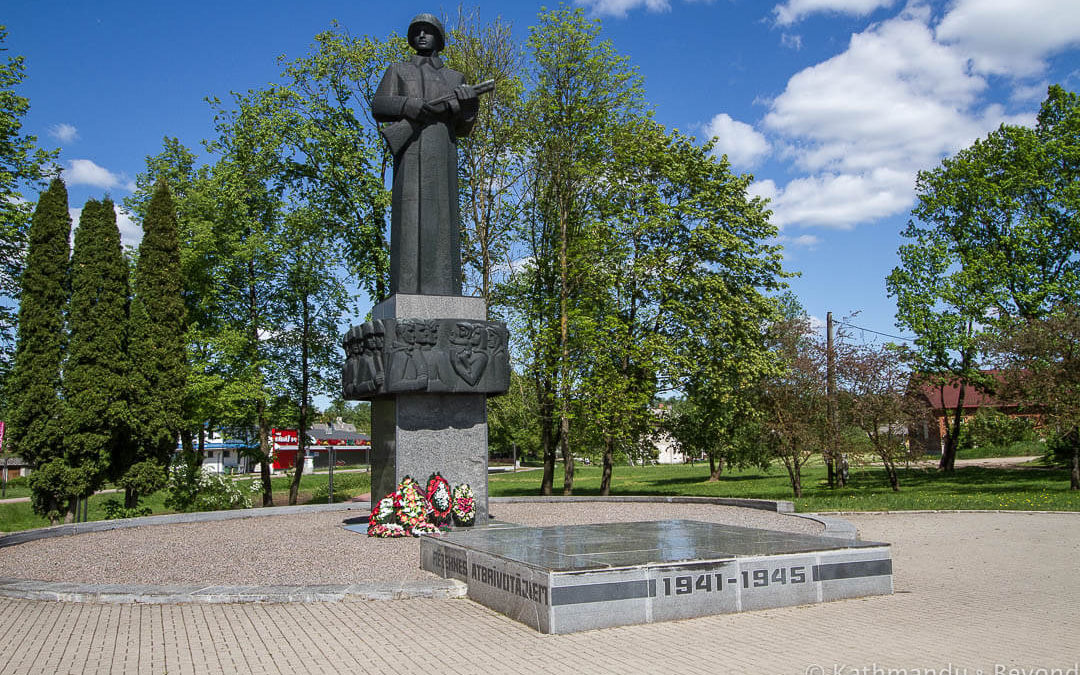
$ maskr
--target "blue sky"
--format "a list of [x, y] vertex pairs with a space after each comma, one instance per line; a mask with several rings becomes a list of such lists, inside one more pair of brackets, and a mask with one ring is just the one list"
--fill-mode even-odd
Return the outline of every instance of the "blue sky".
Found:
[[[578, 0], [577, 4], [603, 23], [602, 35], [644, 75], [647, 94], [661, 123], [701, 137], [714, 135], [737, 169], [755, 174], [754, 193], [769, 197], [784, 245], [787, 269], [803, 274], [790, 285], [813, 317], [860, 313], [854, 324], [894, 335], [894, 303], [887, 296], [883, 279], [897, 263], [896, 252], [913, 200], [914, 175], [1004, 122], [1031, 123], [1049, 83], [1080, 90], [1080, 3], [1075, 0], [773, 0]], [[73, 209], [107, 192], [120, 203], [148, 155], [159, 153], [163, 136], [175, 136], [194, 150], [212, 133], [212, 114], [203, 98], [261, 86], [277, 77], [276, 56], [297, 57], [336, 19], [354, 35], [403, 32], [411, 16], [421, 11], [456, 14], [457, 3], [310, 0], [304, 3], [277, 1], [150, 3], [121, 0], [75, 3], [40, 0], [5, 9], [9, 53], [26, 56], [27, 78], [18, 91], [32, 102], [23, 128], [47, 147], [60, 147]], [[511, 23], [522, 45], [543, 3], [474, 1], [482, 20], [501, 16]], [[121, 217], [126, 242], [138, 241], [139, 226]]]

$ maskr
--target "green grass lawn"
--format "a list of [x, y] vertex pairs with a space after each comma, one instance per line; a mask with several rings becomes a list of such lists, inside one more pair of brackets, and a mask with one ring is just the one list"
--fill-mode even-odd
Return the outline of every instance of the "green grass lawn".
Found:
[[[818, 461], [805, 468], [803, 478], [804, 497], [793, 499], [786, 471], [779, 465], [767, 470], [726, 471], [719, 482], [708, 482], [708, 464], [634, 467], [616, 466], [613, 476], [612, 495], [703, 496], [792, 500], [798, 512], [906, 510], [950, 510], [959, 509], [1080, 511], [1080, 492], [1069, 490], [1069, 475], [1066, 469], [1035, 467], [1016, 468], [958, 467], [951, 475], [938, 472], [936, 468], [909, 468], [900, 470], [901, 491], [895, 494], [887, 487], [883, 470], [873, 467], [852, 468], [848, 488], [828, 489], [824, 467]], [[532, 496], [538, 494], [542, 471], [533, 470], [491, 475], [490, 490], [491, 496]], [[29, 503], [0, 504], [0, 531], [8, 532], [46, 526], [48, 521], [33, 514]], [[370, 473], [336, 473], [335, 478], [335, 502], [343, 501], [370, 490]], [[298, 503], [327, 503], [327, 474], [303, 476]], [[598, 495], [601, 469], [595, 466], [578, 466], [576, 473], [574, 495]], [[96, 495], [90, 500], [89, 516], [92, 521], [104, 519], [104, 502], [119, 495]], [[273, 479], [275, 505], [286, 505], [290, 478], [284, 476]], [[172, 512], [164, 507], [165, 490], [143, 499], [142, 504], [150, 507], [156, 515]], [[561, 493], [562, 467], [558, 465], [555, 477], [556, 492]], [[253, 503], [260, 504], [259, 494], [253, 494]]]
[[984, 446], [976, 448], [963, 448], [958, 450], [956, 459], [976, 459], [1002, 457], [1043, 456], [1047, 451], [1046, 444], [1039, 441], [1020, 441], [1011, 444], [998, 446]]
[[[702, 496], [791, 500], [799, 512], [942, 509], [1043, 510], [1080, 511], [1080, 492], [1069, 490], [1069, 475], [1065, 469], [1033, 468], [1014, 469], [973, 467], [958, 468], [951, 475], [939, 473], [936, 468], [909, 468], [900, 470], [901, 491], [895, 494], [889, 489], [883, 470], [872, 467], [851, 469], [849, 486], [842, 489], [828, 489], [825, 468], [819, 464], [803, 469], [803, 498], [793, 498], [787, 474], [781, 465], [766, 471], [755, 469], [727, 472], [716, 482], [708, 482], [708, 465], [699, 463], [694, 467], [687, 465], [669, 465], [638, 467], [617, 466], [614, 471], [611, 495]], [[492, 496], [529, 496], [538, 494], [541, 477], [539, 470], [491, 476], [489, 489]], [[600, 467], [578, 467], [575, 473], [574, 495], [599, 495]], [[562, 466], [557, 466], [554, 491], [561, 494]]]

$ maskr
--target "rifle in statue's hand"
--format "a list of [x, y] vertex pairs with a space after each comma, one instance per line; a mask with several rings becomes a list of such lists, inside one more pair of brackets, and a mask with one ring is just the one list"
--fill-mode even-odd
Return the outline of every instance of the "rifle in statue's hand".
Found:
[[[385, 140], [392, 154], [396, 155], [414, 139], [417, 134], [423, 127], [422, 123], [408, 119], [402, 119], [384, 126], [380, 129], [380, 133]], [[495, 82], [492, 78], [477, 84], [472, 87], [477, 96], [489, 93], [495, 89]], [[456, 98], [456, 94], [452, 93], [448, 94], [426, 102], [426, 106], [433, 107], [447, 104]]]

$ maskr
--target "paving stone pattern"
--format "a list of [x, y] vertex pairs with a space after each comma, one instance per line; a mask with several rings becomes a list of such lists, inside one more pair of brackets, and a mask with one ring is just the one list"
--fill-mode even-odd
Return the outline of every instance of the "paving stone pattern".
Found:
[[0, 598], [0, 673], [348, 673], [434, 672], [445, 673], [785, 673], [814, 675], [894, 672], [1009, 673], [1011, 668], [1074, 668], [1080, 657], [1075, 628], [1080, 624], [1080, 586], [1076, 582], [1080, 552], [1080, 514], [941, 513], [844, 516], [856, 523], [863, 539], [893, 542], [896, 595], [563, 635], [544, 635], [469, 601], [430, 599], [299, 604], [125, 605], [43, 602]]

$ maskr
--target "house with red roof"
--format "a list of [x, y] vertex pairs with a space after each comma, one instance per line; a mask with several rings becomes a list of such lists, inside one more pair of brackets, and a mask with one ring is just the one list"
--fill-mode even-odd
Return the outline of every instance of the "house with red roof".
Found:
[[[946, 434], [946, 417], [952, 420], [960, 401], [961, 390], [963, 390], [963, 399], [962, 420], [966, 421], [973, 418], [980, 408], [991, 408], [1009, 416], [1033, 419], [1038, 424], [1039, 415], [1036, 407], [1002, 399], [986, 388], [979, 387], [960, 379], [955, 379], [942, 385], [929, 379], [925, 379], [920, 383], [915, 385], [916, 394], [926, 402], [931, 411], [931, 420], [924, 423], [924, 429], [912, 436], [924, 439], [924, 453], [939, 456], [943, 451]], [[981, 373], [989, 378], [990, 382], [1000, 384], [1004, 382], [1003, 372], [996, 370], [985, 370]]]

